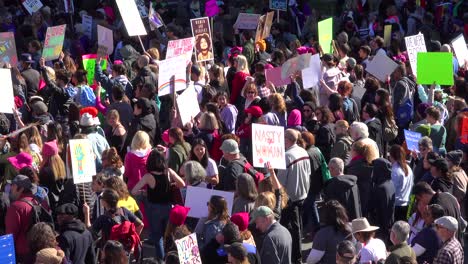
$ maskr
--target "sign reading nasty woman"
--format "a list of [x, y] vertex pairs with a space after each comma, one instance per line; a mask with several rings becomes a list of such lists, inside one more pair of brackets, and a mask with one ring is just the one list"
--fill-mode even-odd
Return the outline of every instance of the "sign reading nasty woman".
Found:
[[285, 153], [284, 136], [284, 127], [280, 126], [274, 126], [252, 123], [252, 141], [253, 163], [253, 167], [264, 167], [265, 162], [270, 162], [273, 168], [278, 169], [286, 169]]

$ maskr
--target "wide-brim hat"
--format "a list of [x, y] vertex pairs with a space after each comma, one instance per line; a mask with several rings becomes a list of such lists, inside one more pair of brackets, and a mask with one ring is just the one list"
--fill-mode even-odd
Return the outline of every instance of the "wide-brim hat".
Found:
[[353, 234], [359, 232], [370, 232], [378, 230], [380, 228], [377, 226], [371, 226], [366, 218], [358, 218], [353, 220], [352, 221], [352, 232]]

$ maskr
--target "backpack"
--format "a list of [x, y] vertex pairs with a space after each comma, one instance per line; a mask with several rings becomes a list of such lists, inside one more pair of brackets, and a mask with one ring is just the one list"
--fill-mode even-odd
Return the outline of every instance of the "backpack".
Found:
[[259, 182], [261, 182], [265, 177], [263, 173], [259, 172], [246, 160], [243, 161], [239, 160], [234, 160], [234, 162], [239, 164], [240, 165], [244, 168], [244, 173], [246, 173], [252, 176], [254, 179], [256, 186], [258, 187]]
[[415, 90], [415, 83], [405, 77], [403, 80], [403, 84], [405, 85], [407, 89], [409, 94], [405, 101], [400, 106], [397, 110], [396, 113], [396, 117], [397, 125], [400, 127], [404, 127], [408, 125], [412, 120], [414, 116], [414, 106], [413, 97]]
[[20, 201], [24, 202], [32, 207], [33, 211], [31, 218], [31, 224], [28, 229], [29, 229], [34, 225], [40, 222], [44, 222], [51, 226], [54, 230], [54, 220], [52, 215], [50, 211], [45, 208], [38, 202], [34, 199], [35, 200], [32, 200], [37, 202], [37, 204], [27, 200], [23, 198]]
[[345, 120], [350, 124], [354, 122], [355, 121], [359, 121], [360, 117], [359, 116], [359, 111], [357, 105], [357, 104], [354, 99], [347, 97], [345, 97], [343, 101], [343, 111], [344, 109]]
[[398, 133], [398, 128], [394, 120], [388, 121], [387, 118], [384, 118], [383, 125], [383, 138], [385, 142], [389, 142], [393, 140], [397, 137]]
[[133, 255], [136, 260], [140, 259], [141, 248], [141, 244], [140, 237], [136, 230], [135, 224], [129, 221], [126, 217], [122, 215], [112, 217], [112, 220], [115, 224], [111, 227], [108, 239], [106, 240], [112, 240], [119, 241], [123, 246], [126, 252]]

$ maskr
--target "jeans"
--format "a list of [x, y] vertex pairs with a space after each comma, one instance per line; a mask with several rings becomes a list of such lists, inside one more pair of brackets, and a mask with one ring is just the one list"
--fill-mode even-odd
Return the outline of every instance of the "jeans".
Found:
[[162, 260], [164, 259], [164, 240], [163, 238], [166, 227], [169, 221], [169, 216], [172, 205], [168, 203], [169, 204], [159, 204], [155, 203], [147, 202], [145, 206], [147, 215], [149, 220], [151, 233], [152, 237], [151, 237], [154, 243], [156, 251], [156, 258]]
[[289, 202], [286, 208], [284, 208], [282, 212], [281, 217], [280, 223], [289, 230], [292, 238], [292, 246], [291, 263], [295, 264], [298, 263], [302, 263], [301, 240], [302, 224], [302, 220], [303, 208], [304, 200], [300, 200], [293, 202]]
[[317, 206], [316, 201], [318, 194], [310, 192], [309, 192], [307, 197], [304, 202], [304, 206], [303, 206], [305, 209], [302, 216], [303, 218], [303, 227], [306, 233], [307, 232], [313, 232], [317, 231], [320, 227], [320, 220]]

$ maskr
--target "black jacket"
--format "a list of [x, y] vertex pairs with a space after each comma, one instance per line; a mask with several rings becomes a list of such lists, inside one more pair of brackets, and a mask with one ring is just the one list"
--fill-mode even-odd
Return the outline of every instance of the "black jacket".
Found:
[[327, 162], [331, 159], [330, 154], [336, 139], [334, 131], [334, 124], [330, 123], [320, 127], [317, 133], [316, 140], [316, 144], [315, 144], [321, 151], [325, 158]]
[[361, 159], [352, 160], [345, 168], [345, 173], [348, 174], [357, 176], [357, 182], [359, 190], [361, 205], [362, 217], [367, 217], [369, 210], [369, 202], [371, 199], [372, 175], [372, 171], [373, 167], [367, 163], [365, 159], [361, 158]]
[[309, 193], [318, 194], [322, 190], [324, 185], [321, 167], [321, 161], [323, 156], [318, 148], [314, 146], [311, 147], [306, 150], [308, 154], [311, 167], [310, 184], [310, 186]]
[[64, 252], [66, 256], [72, 263], [77, 264], [91, 264], [95, 263], [95, 254], [93, 244], [93, 239], [91, 234], [86, 228], [84, 224], [79, 220], [74, 219], [61, 225], [59, 229], [60, 233], [57, 239], [58, 243], [60, 247]]
[[349, 219], [353, 219], [362, 217], [361, 210], [361, 206], [358, 187], [357, 185], [358, 177], [351, 175], [341, 175], [336, 177], [332, 177], [332, 179], [328, 180], [324, 189], [324, 197], [326, 201], [332, 200], [336, 200], [345, 207], [348, 213]]
[[49, 78], [45, 70], [45, 68], [41, 68], [41, 72], [47, 87], [39, 92], [49, 97], [48, 109], [50, 114], [56, 119], [58, 115], [64, 118], [68, 118], [69, 112], [69, 105], [73, 102], [69, 95], [64, 88], [59, 87], [53, 82]]
[[25, 80], [26, 82], [27, 90], [25, 93], [27, 99], [34, 95], [38, 92], [39, 88], [40, 74], [37, 70], [30, 68], [21, 72], [21, 74]]
[[380, 120], [381, 119], [375, 118], [375, 119], [367, 123], [366, 124], [368, 128], [369, 134], [369, 138], [373, 139], [376, 142], [379, 149], [380, 156], [382, 156], [383, 150], [383, 143], [382, 124]]

